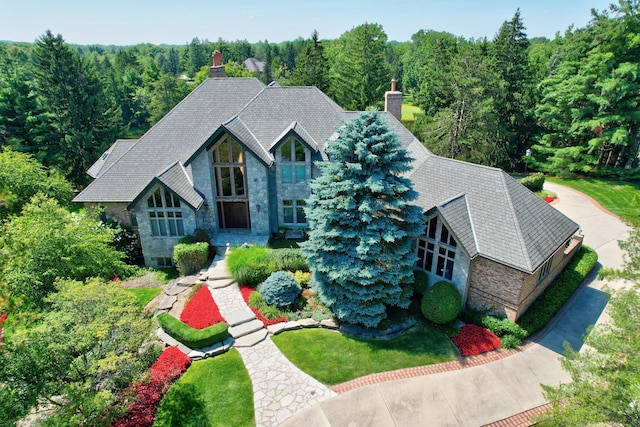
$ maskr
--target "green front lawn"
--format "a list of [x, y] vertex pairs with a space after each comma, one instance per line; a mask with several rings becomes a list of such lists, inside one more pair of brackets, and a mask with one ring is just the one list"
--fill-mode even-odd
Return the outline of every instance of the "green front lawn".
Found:
[[232, 349], [228, 352], [210, 359], [194, 362], [187, 371], [171, 388], [160, 405], [153, 426], [255, 426], [252, 384], [250, 378], [240, 355], [236, 349]]
[[640, 226], [640, 209], [636, 203], [640, 202], [640, 183], [622, 181], [591, 178], [576, 178], [564, 179], [551, 177], [546, 180], [575, 189], [593, 198], [606, 209], [636, 226]]
[[125, 288], [125, 292], [126, 291], [134, 295], [139, 306], [144, 308], [145, 306], [161, 292], [162, 288]]
[[346, 337], [338, 332], [325, 329], [304, 329], [285, 332], [271, 338], [288, 359], [305, 372], [325, 384], [332, 385], [340, 383], [370, 374], [398, 369], [451, 361], [456, 359], [457, 351], [446, 334], [425, 322], [420, 323], [399, 337], [388, 340], [365, 340]]

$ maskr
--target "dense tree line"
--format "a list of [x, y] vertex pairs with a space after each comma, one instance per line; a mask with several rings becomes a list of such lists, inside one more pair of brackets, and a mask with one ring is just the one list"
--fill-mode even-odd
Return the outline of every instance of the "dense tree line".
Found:
[[[315, 30], [309, 38], [277, 43], [194, 39], [182, 46], [141, 44], [133, 46], [68, 46], [60, 36], [47, 32], [34, 43], [0, 44], [0, 145], [31, 154], [48, 167], [57, 169], [79, 187], [87, 184], [86, 169], [117, 137], [139, 137], [208, 76], [212, 50], [221, 50], [228, 77], [257, 77], [267, 84], [274, 80], [283, 85], [316, 85], [348, 111], [383, 107], [383, 97], [393, 77], [408, 100], [421, 108], [422, 113], [407, 124], [424, 144], [437, 154], [517, 171], [528, 168], [553, 173], [601, 173], [635, 174], [638, 167], [638, 100], [640, 85], [638, 79], [639, 0], [620, 0], [604, 12], [592, 11], [593, 18], [585, 28], [570, 28], [552, 40], [527, 38], [525, 20], [518, 11], [498, 29], [492, 39], [469, 40], [447, 33], [419, 29], [407, 42], [389, 41], [383, 27], [371, 22], [354, 27], [333, 40], [323, 40]], [[251, 73], [242, 65], [244, 60], [254, 57], [263, 62], [264, 71]]]

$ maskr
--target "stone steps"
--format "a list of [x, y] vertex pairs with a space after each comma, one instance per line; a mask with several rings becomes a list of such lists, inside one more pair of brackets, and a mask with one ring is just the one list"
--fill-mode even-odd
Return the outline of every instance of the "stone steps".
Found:
[[256, 319], [236, 325], [229, 328], [229, 334], [236, 339], [251, 334], [264, 328], [262, 321]]
[[242, 323], [249, 322], [257, 318], [255, 316], [252, 312], [248, 312], [243, 310], [235, 310], [225, 315], [225, 319], [229, 327], [231, 327], [242, 324]]
[[268, 335], [268, 331], [263, 328], [259, 330], [243, 336], [235, 340], [235, 347], [251, 347], [260, 342], [266, 339]]

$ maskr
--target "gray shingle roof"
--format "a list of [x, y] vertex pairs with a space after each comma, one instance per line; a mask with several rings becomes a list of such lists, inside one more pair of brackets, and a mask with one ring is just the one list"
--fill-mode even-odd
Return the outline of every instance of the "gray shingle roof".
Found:
[[[229, 132], [269, 166], [273, 163], [272, 149], [292, 131], [326, 159], [324, 148], [336, 135], [335, 129], [360, 112], [346, 112], [315, 87], [292, 87], [266, 86], [255, 79], [214, 78], [205, 81], [136, 142], [117, 141], [110, 149], [106, 158], [98, 161], [90, 170], [97, 178], [75, 198], [75, 202], [132, 202], [154, 183], [160, 182], [197, 210], [203, 202], [203, 198], [194, 188], [185, 167], [201, 150], [205, 150], [222, 131]], [[382, 116], [414, 158], [414, 170], [408, 174], [419, 196], [417, 202], [425, 212], [436, 208], [470, 257], [479, 255], [527, 272], [533, 272], [578, 229], [578, 225], [536, 196], [501, 170], [433, 156], [393, 115], [382, 112]]]
[[99, 177], [83, 190], [74, 200], [78, 202], [132, 202], [151, 181], [155, 177], [177, 161], [184, 163], [199, 149], [203, 146], [219, 127], [223, 123], [231, 118], [265, 87], [258, 79], [237, 78], [210, 78], [195, 89], [162, 119], [146, 133], [118, 160], [107, 169], [101, 168]]
[[502, 170], [448, 159], [429, 154], [424, 162], [418, 166], [411, 175], [415, 190], [420, 194], [417, 203], [426, 211], [464, 194], [467, 208], [465, 213], [460, 202], [454, 207], [444, 206], [445, 219], [452, 227], [451, 231], [459, 238], [469, 253], [473, 253], [473, 248], [467, 247], [469, 228], [464, 217], [468, 216], [475, 232], [475, 246], [479, 255], [529, 273], [534, 271], [578, 230], [579, 226], [516, 181]]
[[199, 209], [205, 201], [202, 195], [195, 190], [192, 182], [183, 166], [178, 162], [176, 162], [165, 171], [158, 175], [157, 180], [177, 195], [184, 201], [194, 209]]
[[108, 169], [114, 162], [121, 158], [123, 154], [138, 141], [135, 139], [118, 139], [112, 144], [110, 148], [106, 150], [94, 164], [87, 170], [87, 174], [93, 178], [95, 178], [100, 175], [103, 171]]

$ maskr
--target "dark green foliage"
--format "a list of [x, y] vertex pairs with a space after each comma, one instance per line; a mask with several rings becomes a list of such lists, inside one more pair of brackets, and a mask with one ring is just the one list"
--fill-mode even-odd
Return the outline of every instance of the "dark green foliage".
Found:
[[428, 275], [424, 271], [420, 270], [414, 270], [414, 291], [417, 293], [424, 294], [427, 288], [428, 284]]
[[125, 255], [125, 258], [128, 263], [133, 264], [142, 256], [139, 244], [139, 235], [128, 227], [122, 225], [114, 219], [108, 218], [105, 225], [113, 230], [113, 238], [111, 245], [117, 250]]
[[31, 308], [42, 307], [44, 298], [54, 290], [54, 282], [59, 278], [68, 278], [76, 280], [84, 280], [88, 277], [99, 277], [108, 280], [115, 276], [122, 277], [132, 270], [123, 261], [124, 254], [117, 251], [112, 245], [114, 232], [99, 220], [85, 211], [70, 213], [53, 200], [37, 194], [23, 209], [21, 215], [13, 217], [6, 223], [0, 238], [0, 288], [8, 293], [11, 300], [18, 305], [24, 304]]
[[124, 390], [146, 370], [159, 354], [157, 347], [145, 344], [152, 332], [152, 321], [137, 304], [131, 294], [117, 287], [95, 280], [86, 282], [72, 281], [57, 281], [55, 291], [47, 300], [50, 310], [39, 314], [38, 321], [27, 326], [24, 322], [10, 334], [5, 335], [0, 356], [0, 425], [11, 425], [47, 400], [52, 399], [57, 403], [48, 414], [47, 425], [82, 426], [108, 426], [126, 410], [127, 402], [123, 402]]
[[162, 329], [170, 336], [192, 349], [197, 349], [209, 346], [216, 343], [224, 341], [228, 336], [228, 328], [226, 322], [220, 322], [212, 326], [202, 329], [194, 329], [167, 313], [161, 313], [156, 318]]
[[421, 303], [421, 310], [425, 318], [436, 324], [446, 324], [451, 322], [456, 319], [462, 307], [462, 301], [460, 293], [454, 285], [445, 281], [439, 281], [427, 289]]
[[71, 184], [59, 173], [47, 170], [29, 154], [21, 153], [4, 148], [0, 150], [0, 220], [11, 214], [18, 214], [26, 203], [36, 194], [41, 194], [56, 200], [62, 206], [68, 206], [73, 196], [73, 189]]
[[299, 295], [301, 290], [292, 274], [282, 271], [278, 271], [271, 274], [262, 284], [258, 290], [267, 304], [279, 307], [287, 306], [293, 304]]
[[533, 192], [538, 192], [542, 191], [544, 186], [545, 178], [544, 174], [539, 172], [525, 177], [519, 180], [519, 183], [523, 185]]
[[597, 254], [593, 249], [583, 246], [569, 263], [562, 273], [557, 276], [554, 280], [547, 288], [534, 302], [520, 318], [517, 322], [529, 335], [533, 334], [543, 329], [547, 324], [566, 302], [596, 265], [598, 258]]
[[323, 174], [311, 182], [311, 195], [307, 202], [306, 214], [309, 221], [309, 240], [300, 244], [303, 254], [307, 257], [312, 274], [311, 285], [320, 299], [342, 322], [375, 327], [385, 318], [387, 306], [408, 307], [412, 289], [405, 285], [413, 282], [414, 253], [411, 247], [412, 239], [418, 234], [423, 223], [422, 209], [410, 203], [418, 197], [410, 181], [402, 175], [411, 168], [409, 153], [403, 149], [397, 135], [392, 133], [376, 111], [372, 110], [361, 114], [338, 130], [338, 138], [330, 142], [326, 150], [331, 160], [317, 164]]
[[296, 65], [291, 77], [290, 85], [307, 86], [314, 86], [327, 94], [330, 82], [329, 75], [329, 62], [326, 57], [324, 51], [324, 47], [318, 36], [318, 32], [314, 30], [312, 34], [311, 39], [307, 41], [303, 50], [298, 56], [295, 61]]
[[188, 275], [196, 272], [206, 266], [208, 258], [208, 248], [209, 244], [205, 242], [197, 242], [199, 243], [187, 244], [181, 243], [174, 246], [173, 256], [174, 262], [179, 271], [183, 275]]
[[273, 267], [275, 271], [281, 270], [290, 271], [298, 271], [296, 270], [307, 272], [309, 271], [309, 266], [306, 259], [298, 248], [285, 248], [281, 249], [269, 249], [268, 256], [269, 260], [273, 263]]
[[69, 180], [77, 184], [87, 183], [88, 177], [85, 172], [98, 157], [121, 133], [121, 113], [114, 101], [108, 94], [92, 62], [80, 56], [65, 43], [61, 35], [54, 36], [49, 30], [36, 41], [33, 51], [36, 64], [34, 71], [36, 88], [51, 121], [54, 130], [50, 136], [50, 144], [40, 147], [46, 151], [46, 156], [42, 158], [46, 166], [55, 165], [64, 173]]
[[385, 90], [390, 87], [391, 77], [388, 64], [385, 60], [385, 53], [387, 41], [387, 36], [381, 25], [365, 23], [346, 32], [332, 44], [326, 56], [333, 56], [333, 61], [331, 69], [330, 93], [335, 101], [347, 110], [362, 111], [382, 101]]
[[463, 317], [468, 321], [484, 327], [492, 332], [500, 338], [503, 347], [508, 349], [516, 347], [530, 334], [516, 323], [505, 318], [492, 316], [475, 310], [467, 309], [465, 312]]
[[188, 234], [182, 237], [178, 240], [178, 244], [192, 244], [196, 243], [195, 237], [192, 235]]

